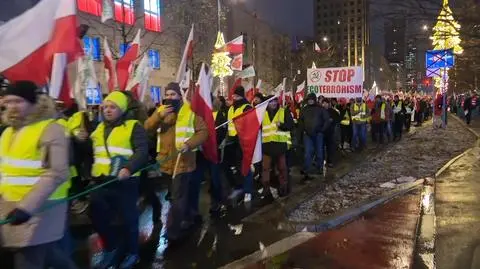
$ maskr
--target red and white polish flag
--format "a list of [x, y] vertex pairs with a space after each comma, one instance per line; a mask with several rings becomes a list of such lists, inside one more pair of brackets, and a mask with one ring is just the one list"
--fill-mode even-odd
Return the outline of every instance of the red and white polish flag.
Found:
[[231, 54], [243, 54], [244, 49], [243, 36], [244, 35], [240, 35], [240, 36], [227, 43], [226, 44], [226, 51], [230, 53]]
[[207, 140], [203, 143], [202, 148], [203, 153], [206, 159], [213, 163], [218, 163], [218, 154], [216, 137], [215, 122], [213, 115], [213, 109], [212, 102], [211, 91], [213, 84], [213, 78], [210, 72], [207, 72], [205, 64], [203, 62], [200, 72], [199, 77], [195, 91], [192, 98], [191, 107], [193, 112], [204, 120], [207, 126], [209, 133]]
[[[0, 71], [9, 81], [30, 80], [41, 86], [46, 84], [52, 77], [52, 71], [55, 57], [55, 83], [66, 82], [66, 76], [60, 73], [66, 71], [66, 63], [70, 63], [84, 53], [77, 35], [77, 22], [75, 1], [55, 0], [42, 0], [34, 6], [20, 15], [8, 21], [0, 26]], [[69, 88], [62, 86], [57, 98], [68, 103], [70, 100], [70, 94]]]
[[107, 38], [105, 36], [104, 41], [104, 62], [105, 74], [109, 92], [111, 92], [115, 90], [118, 86], [118, 82], [116, 74], [115, 65], [110, 48], [108, 44]]
[[187, 68], [187, 64], [188, 60], [192, 58], [193, 52], [193, 46], [194, 30], [194, 26], [193, 23], [186, 43], [181, 62], [177, 72], [176, 81], [177, 83], [181, 83], [184, 79]]
[[260, 162], [262, 158], [261, 135], [260, 130], [266, 110], [269, 102], [276, 97], [272, 97], [258, 105], [255, 108], [248, 111], [233, 119], [233, 122], [237, 131], [240, 145], [242, 150], [243, 156], [241, 168], [241, 172], [243, 176], [247, 176], [251, 165]]
[[130, 46], [125, 53], [122, 58], [119, 59], [116, 64], [116, 70], [118, 81], [118, 86], [121, 91], [125, 91], [126, 89], [129, 78], [133, 70], [133, 63], [137, 58], [139, 54], [140, 48], [140, 39], [141, 29], [139, 29], [133, 41]]
[[132, 92], [134, 96], [136, 96], [139, 101], [143, 102], [146, 94], [148, 83], [149, 78], [152, 70], [149, 64], [148, 57], [145, 52], [140, 62], [137, 66], [134, 74], [132, 78], [129, 82], [126, 89]]
[[295, 99], [297, 103], [301, 103], [304, 99], [305, 93], [305, 86], [306, 82], [304, 80], [304, 82], [297, 86], [297, 89], [295, 93]]
[[243, 54], [238, 54], [233, 57], [231, 64], [231, 69], [237, 71], [242, 71], [243, 69]]
[[248, 102], [252, 102], [256, 93], [256, 89], [253, 84], [253, 78], [251, 81], [250, 79], [245, 89], [247, 89], [245, 96]]

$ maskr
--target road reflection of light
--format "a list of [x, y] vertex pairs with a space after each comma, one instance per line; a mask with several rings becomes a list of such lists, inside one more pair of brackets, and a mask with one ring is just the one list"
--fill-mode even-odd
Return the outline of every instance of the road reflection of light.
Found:
[[197, 243], [197, 247], [200, 246], [200, 245], [204, 238], [210, 226], [210, 220], [208, 219], [203, 223], [200, 235], [200, 237]]
[[156, 252], [156, 256], [158, 260], [159, 258], [163, 260], [163, 256], [166, 249], [168, 245], [167, 243], [166, 234], [166, 226], [168, 215], [169, 210], [171, 206], [170, 202], [169, 202], [165, 200], [165, 194], [167, 193], [162, 193], [161, 198], [160, 196], [162, 206], [161, 213], [161, 219], [162, 227], [160, 233], [160, 237], [158, 246]]

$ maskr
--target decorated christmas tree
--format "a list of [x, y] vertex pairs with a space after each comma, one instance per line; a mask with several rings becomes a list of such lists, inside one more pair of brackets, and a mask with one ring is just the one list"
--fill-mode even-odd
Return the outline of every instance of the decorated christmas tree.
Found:
[[[461, 27], [459, 23], [454, 19], [452, 10], [450, 9], [448, 0], [443, 0], [443, 4], [435, 26], [434, 25], [433, 31], [432, 42], [435, 50], [440, 50], [453, 49], [454, 54], [459, 54], [463, 53], [463, 49], [460, 45], [461, 41], [459, 32]], [[448, 87], [448, 69], [441, 69], [440, 72], [440, 77], [434, 77], [436, 87], [446, 91]]]
[[225, 45], [225, 41], [222, 33], [218, 31], [215, 47], [215, 51], [212, 56], [212, 63], [211, 68], [215, 77], [220, 77], [221, 79], [228, 76], [230, 76], [234, 73], [230, 67], [231, 59], [228, 55], [230, 54], [224, 51], [223, 49]]
[[452, 11], [449, 6], [448, 0], [443, 0], [443, 5], [440, 13], [437, 19], [437, 22], [433, 29], [433, 37], [432, 37], [434, 49], [437, 50], [453, 49], [455, 54], [460, 54], [463, 52], [463, 48], [460, 46], [461, 40], [459, 31], [461, 27], [459, 23], [454, 19]]

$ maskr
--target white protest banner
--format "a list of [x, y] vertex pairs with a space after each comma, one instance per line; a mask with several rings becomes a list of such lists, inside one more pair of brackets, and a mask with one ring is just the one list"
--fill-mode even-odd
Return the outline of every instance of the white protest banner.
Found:
[[338, 68], [325, 68], [307, 69], [307, 93], [314, 93], [318, 96], [323, 96], [327, 98], [353, 98], [362, 97], [363, 91], [363, 74], [362, 67], [342, 67]]

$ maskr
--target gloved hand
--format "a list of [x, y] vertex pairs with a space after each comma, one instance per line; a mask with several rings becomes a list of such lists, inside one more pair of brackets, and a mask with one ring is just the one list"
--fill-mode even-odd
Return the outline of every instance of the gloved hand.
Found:
[[13, 220], [10, 224], [14, 226], [20, 225], [25, 223], [29, 221], [32, 216], [31, 214], [21, 209], [17, 208], [15, 208], [15, 209], [9, 212], [6, 219], [11, 219]]

